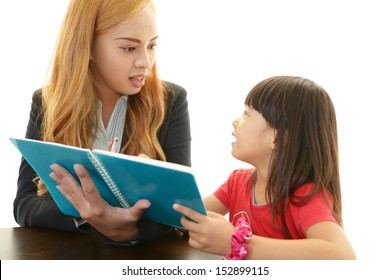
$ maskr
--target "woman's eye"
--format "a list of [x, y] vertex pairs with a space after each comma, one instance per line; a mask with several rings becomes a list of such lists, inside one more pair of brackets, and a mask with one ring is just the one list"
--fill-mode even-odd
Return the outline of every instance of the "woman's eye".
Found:
[[148, 47], [152, 50], [156, 49], [157, 45], [158, 44], [152, 44]]
[[135, 50], [135, 48], [133, 47], [125, 47], [127, 48], [122, 48], [122, 50], [124, 50], [126, 52], [131, 52]]

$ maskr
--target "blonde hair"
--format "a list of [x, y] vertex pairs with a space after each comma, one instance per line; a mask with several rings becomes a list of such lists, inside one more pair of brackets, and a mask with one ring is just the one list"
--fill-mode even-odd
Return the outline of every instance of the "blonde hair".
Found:
[[[149, 0], [71, 0], [59, 33], [53, 56], [47, 84], [42, 88], [43, 109], [43, 119], [41, 135], [42, 140], [80, 147], [91, 148], [90, 140], [95, 135], [98, 115], [97, 99], [94, 89], [94, 78], [89, 65], [90, 61], [92, 44], [95, 37], [109, 28], [130, 17], [138, 14], [148, 8], [154, 9], [153, 1]], [[157, 67], [155, 63], [140, 94], [129, 96], [126, 120], [127, 125], [124, 131], [127, 141], [120, 152], [128, 154], [135, 154], [143, 153], [152, 158], [166, 160], [165, 155], [158, 140], [157, 135], [165, 117], [166, 99], [164, 86], [158, 75]], [[40, 179], [38, 185], [38, 194], [48, 193], [46, 188]]]

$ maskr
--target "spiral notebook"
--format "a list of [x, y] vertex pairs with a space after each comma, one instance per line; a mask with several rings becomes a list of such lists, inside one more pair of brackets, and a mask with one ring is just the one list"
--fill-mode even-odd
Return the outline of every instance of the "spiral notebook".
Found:
[[73, 216], [79, 216], [78, 212], [73, 206], [56, 188], [57, 183], [48, 175], [52, 172], [50, 165], [56, 163], [64, 167], [78, 180], [77, 176], [72, 166], [77, 163], [85, 166], [101, 195], [110, 205], [118, 207], [129, 207], [141, 199], [148, 199], [152, 204], [144, 213], [142, 218], [176, 227], [182, 228], [180, 221], [182, 215], [171, 208], [174, 203], [179, 203], [206, 215], [206, 211], [193, 173], [190, 167], [177, 164], [100, 150], [90, 150], [61, 144], [28, 139], [10, 138], [10, 140], [20, 152], [25, 159], [42, 179], [62, 213]]

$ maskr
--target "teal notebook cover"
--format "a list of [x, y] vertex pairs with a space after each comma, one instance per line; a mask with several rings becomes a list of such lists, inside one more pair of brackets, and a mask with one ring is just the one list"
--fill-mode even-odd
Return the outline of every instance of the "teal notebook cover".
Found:
[[25, 159], [42, 179], [60, 210], [66, 215], [79, 216], [78, 212], [73, 206], [56, 188], [57, 183], [48, 175], [52, 172], [50, 165], [56, 162], [65, 168], [78, 180], [72, 165], [77, 163], [85, 166], [101, 195], [110, 205], [118, 207], [129, 207], [141, 199], [148, 199], [152, 204], [144, 213], [142, 218], [176, 227], [182, 228], [180, 221], [182, 215], [172, 209], [172, 205], [176, 202], [202, 213], [207, 214], [194, 176], [190, 168], [182, 165], [104, 151], [79, 148], [60, 144], [27, 139], [10, 138], [11, 141], [20, 152]]

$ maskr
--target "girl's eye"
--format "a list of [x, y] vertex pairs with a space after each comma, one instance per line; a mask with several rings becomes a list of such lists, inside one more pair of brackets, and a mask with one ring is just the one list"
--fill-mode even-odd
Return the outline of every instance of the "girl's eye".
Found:
[[158, 44], [153, 43], [155, 44], [152, 44], [148, 47], [152, 50], [156, 49], [157, 45]]

